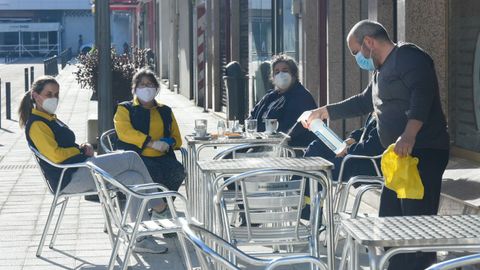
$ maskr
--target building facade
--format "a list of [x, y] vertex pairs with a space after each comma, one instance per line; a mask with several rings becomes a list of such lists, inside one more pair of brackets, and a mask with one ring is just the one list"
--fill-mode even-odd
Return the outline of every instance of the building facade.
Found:
[[[226, 62], [236, 61], [240, 63], [247, 81], [249, 106], [255, 103], [266, 87], [262, 79], [266, 76], [259, 71], [260, 65], [276, 53], [286, 53], [297, 59], [300, 69], [300, 80], [311, 92], [319, 105], [335, 102], [361, 92], [370, 80], [370, 74], [359, 69], [349, 51], [345, 39], [348, 32], [355, 23], [363, 19], [373, 19], [383, 24], [394, 41], [413, 42], [427, 51], [434, 59], [438, 78], [442, 103], [448, 121], [453, 153], [479, 160], [480, 143], [480, 1], [472, 0], [344, 0], [340, 1], [326, 0], [174, 0], [156, 1], [160, 17], [158, 46], [161, 76], [169, 80], [171, 88], [195, 101], [197, 105], [220, 113], [226, 110], [224, 78]], [[329, 122], [338, 133], [344, 135], [361, 125], [363, 118], [356, 118]]]
[[[94, 0], [6, 0], [0, 2], [0, 55], [11, 53], [20, 56], [43, 56], [57, 54], [64, 49], [71, 48], [74, 54], [78, 53], [81, 47], [91, 48], [95, 42], [94, 19]], [[138, 47], [156, 49], [156, 16], [155, 1], [121, 0], [110, 0], [110, 7], [111, 43], [118, 53], [123, 53], [125, 45]]]

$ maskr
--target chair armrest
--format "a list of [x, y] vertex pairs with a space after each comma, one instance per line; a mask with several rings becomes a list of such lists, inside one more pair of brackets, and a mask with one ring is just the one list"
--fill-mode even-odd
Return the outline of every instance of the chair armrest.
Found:
[[160, 189], [163, 191], [170, 191], [166, 186], [156, 183], [146, 183], [148, 184], [131, 185], [127, 186], [134, 191], [138, 191], [150, 189], [156, 189], [154, 188]]
[[317, 258], [310, 256], [289, 256], [287, 257], [286, 257], [274, 259], [269, 263], [265, 269], [266, 270], [271, 270], [276, 268], [280, 266], [295, 264], [308, 263], [312, 264], [323, 270], [327, 270], [328, 269], [326, 264], [321, 261]]
[[442, 270], [453, 269], [469, 265], [479, 264], [480, 262], [480, 254], [474, 254], [472, 255], [464, 256], [452, 259], [435, 264], [427, 268], [426, 270]]
[[369, 160], [371, 161], [377, 174], [377, 176], [381, 176], [382, 175], [380, 170], [377, 165], [376, 160], [381, 159], [382, 155], [373, 156], [369, 156], [357, 155], [349, 154], [345, 156], [342, 161], [339, 172], [338, 181], [341, 182], [343, 181], [343, 177], [344, 167], [347, 161], [352, 159], [356, 159]]

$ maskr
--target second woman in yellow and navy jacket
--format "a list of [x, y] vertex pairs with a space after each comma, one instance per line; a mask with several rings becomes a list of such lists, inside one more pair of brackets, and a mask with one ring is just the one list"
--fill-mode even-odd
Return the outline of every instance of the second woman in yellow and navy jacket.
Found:
[[141, 157], [154, 181], [163, 185], [171, 190], [178, 191], [185, 177], [185, 173], [184, 168], [181, 163], [177, 161], [173, 150], [181, 147], [182, 141], [179, 128], [171, 109], [167, 106], [159, 103], [154, 99], [159, 90], [159, 83], [154, 73], [146, 68], [137, 72], [132, 79], [132, 91], [134, 95], [134, 99], [130, 101], [120, 103], [117, 108], [114, 118], [114, 124], [118, 137], [117, 148], [136, 151]]

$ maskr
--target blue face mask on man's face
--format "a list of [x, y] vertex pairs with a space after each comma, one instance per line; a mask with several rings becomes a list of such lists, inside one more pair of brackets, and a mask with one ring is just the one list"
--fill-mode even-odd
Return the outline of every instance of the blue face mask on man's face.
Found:
[[[360, 68], [369, 71], [373, 71], [375, 70], [375, 66], [373, 60], [373, 59], [371, 56], [371, 48], [370, 51], [370, 58], [366, 58], [361, 51], [361, 50], [356, 53], [358, 54], [355, 54], [355, 58], [357, 63]], [[361, 47], [363, 47], [363, 42], [362, 45]]]

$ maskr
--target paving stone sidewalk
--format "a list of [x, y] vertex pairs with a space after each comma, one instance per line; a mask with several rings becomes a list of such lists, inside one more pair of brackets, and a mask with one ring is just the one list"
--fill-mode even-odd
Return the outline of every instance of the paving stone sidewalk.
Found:
[[[22, 82], [10, 70], [24, 70], [20, 64], [0, 65], [2, 78], [8, 77], [12, 80], [18, 80], [17, 85], [12, 91], [12, 121], [2, 119], [2, 128], [0, 132], [0, 172], [2, 185], [0, 191], [0, 269], [105, 269], [110, 255], [111, 247], [107, 236], [103, 231], [103, 218], [98, 204], [85, 201], [81, 199], [71, 199], [68, 206], [53, 250], [45, 246], [41, 258], [36, 258], [35, 253], [48, 213], [53, 196], [48, 192], [25, 141], [24, 132], [18, 125], [17, 108], [24, 91]], [[91, 115], [96, 115], [96, 102], [90, 101], [91, 91], [81, 89], [74, 79], [75, 66], [67, 66], [57, 78], [61, 86], [60, 102], [57, 114], [61, 120], [67, 123], [77, 136], [77, 142], [85, 142], [87, 133], [87, 121]], [[178, 247], [174, 240], [167, 239], [170, 250], [168, 254], [159, 256], [138, 256], [135, 269], [185, 269]], [[187, 122], [193, 122], [192, 114], [213, 120], [214, 117], [193, 106], [188, 100], [175, 98], [173, 93], [167, 90], [161, 90], [167, 104], [172, 106], [181, 126], [189, 128]], [[37, 66], [37, 75], [41, 75], [41, 66]], [[4, 103], [2, 109], [5, 114]]]

